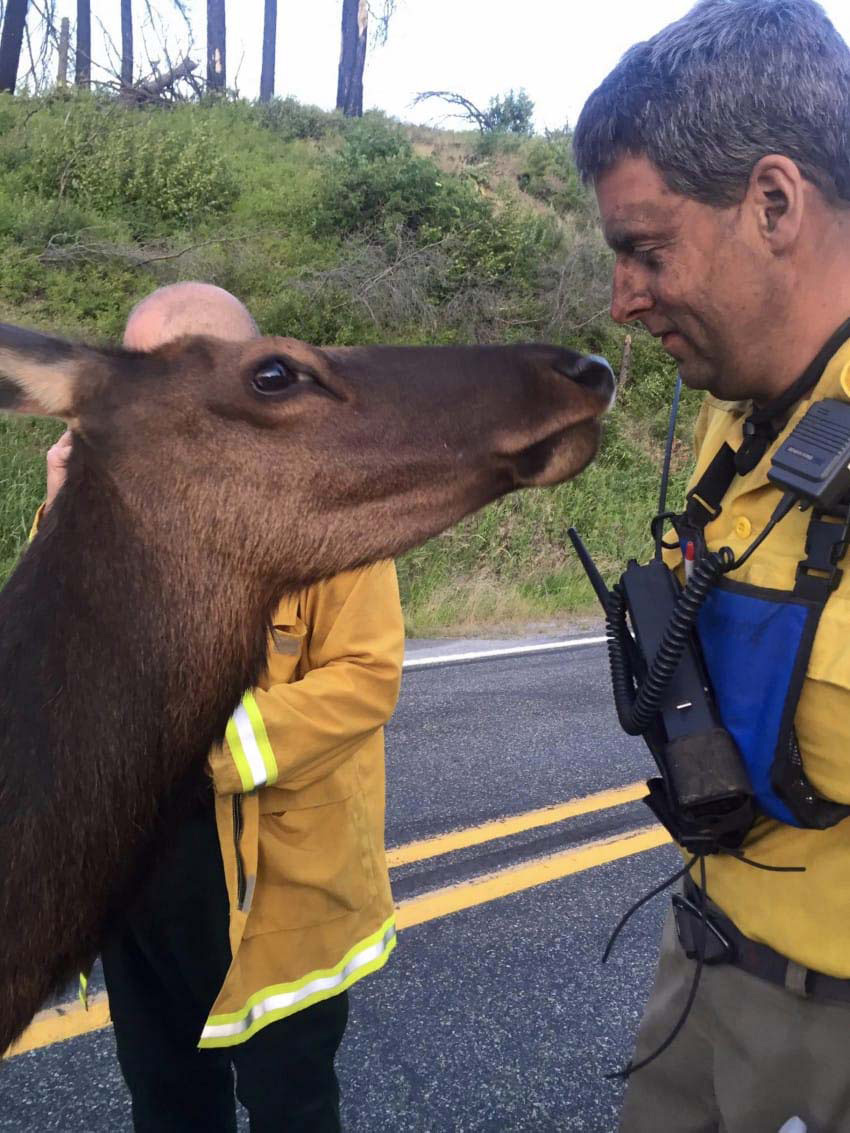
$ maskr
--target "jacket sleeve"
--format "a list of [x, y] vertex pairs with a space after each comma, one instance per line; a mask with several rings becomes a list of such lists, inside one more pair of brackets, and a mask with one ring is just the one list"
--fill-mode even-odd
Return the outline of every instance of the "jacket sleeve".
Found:
[[228, 724], [225, 741], [210, 754], [210, 768], [218, 794], [244, 793], [273, 783], [296, 791], [325, 777], [355, 753], [367, 737], [381, 728], [392, 715], [399, 693], [404, 645], [404, 629], [394, 564], [381, 563], [371, 567], [345, 573], [308, 589], [302, 596], [302, 616], [307, 628], [301, 663], [307, 670], [300, 679], [247, 693]]
[[46, 503], [42, 503], [39, 507], [34, 517], [28, 539], [29, 543], [33, 540], [38, 531], [44, 515], [46, 507]]

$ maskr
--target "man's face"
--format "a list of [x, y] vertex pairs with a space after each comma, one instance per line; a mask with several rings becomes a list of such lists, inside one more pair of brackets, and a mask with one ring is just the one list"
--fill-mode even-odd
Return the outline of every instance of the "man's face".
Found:
[[657, 169], [646, 157], [623, 157], [597, 180], [596, 191], [606, 240], [616, 254], [611, 312], [618, 323], [640, 321], [676, 361], [686, 385], [729, 399], [757, 397], [770, 373], [765, 371], [770, 322], [782, 314], [775, 268], [759, 237], [755, 219], [746, 202], [727, 208], [706, 205], [668, 189]]

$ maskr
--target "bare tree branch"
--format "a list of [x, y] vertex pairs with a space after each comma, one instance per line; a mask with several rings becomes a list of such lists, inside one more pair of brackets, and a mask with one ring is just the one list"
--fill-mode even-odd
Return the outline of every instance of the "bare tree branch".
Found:
[[[55, 37], [55, 0], [45, 0], [43, 10], [35, 0], [29, 3], [30, 14], [23, 28], [23, 38], [26, 45], [30, 68], [19, 77], [21, 84], [31, 80], [33, 89], [36, 93], [43, 91], [50, 83], [49, 68], [52, 48], [51, 39]], [[36, 28], [31, 17], [33, 11], [41, 20]], [[37, 50], [33, 44], [39, 43]]]
[[492, 122], [488, 113], [479, 109], [475, 104], [458, 92], [430, 90], [417, 93], [413, 103], [414, 106], [433, 99], [439, 99], [450, 105], [461, 107], [461, 113], [447, 115], [446, 117], [458, 118], [474, 122], [483, 134], [492, 128]]
[[120, 81], [121, 73], [121, 54], [114, 40], [101, 18], [97, 16], [97, 23], [101, 31], [104, 40], [108, 63], [108, 67], [102, 63], [97, 64], [98, 68], [106, 72], [110, 77]]
[[25, 24], [24, 31], [25, 40], [30, 63], [30, 70], [26, 74], [32, 74], [36, 90], [38, 90], [38, 84], [36, 62], [33, 53], [30, 32], [28, 24]]
[[229, 237], [217, 237], [181, 248], [175, 251], [154, 252], [155, 245], [121, 245], [109, 242], [100, 242], [87, 236], [96, 234], [97, 228], [88, 228], [75, 233], [54, 233], [38, 259], [46, 265], [67, 263], [121, 261], [138, 268], [157, 263], [176, 260], [192, 252], [211, 246], [244, 243], [272, 233], [255, 231]]
[[369, 15], [373, 21], [372, 28], [372, 38], [373, 46], [384, 46], [387, 41], [390, 21], [397, 7], [398, 0], [382, 0], [382, 4], [378, 7], [373, 0], [368, 0], [367, 5]]

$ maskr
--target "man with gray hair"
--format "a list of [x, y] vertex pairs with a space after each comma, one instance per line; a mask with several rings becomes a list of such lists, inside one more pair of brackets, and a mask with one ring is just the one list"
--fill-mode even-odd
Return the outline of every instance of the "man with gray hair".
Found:
[[[815, 0], [702, 0], [684, 18], [629, 51], [588, 101], [575, 130], [575, 153], [580, 173], [595, 188], [606, 238], [614, 253], [612, 315], [619, 323], [641, 322], [677, 362], [684, 382], [707, 393], [696, 428], [697, 462], [687, 514], [708, 551], [730, 546], [739, 559], [766, 527], [782, 495], [766, 477], [773, 454], [814, 401], [850, 399], [850, 51]], [[738, 743], [760, 809], [742, 851], [765, 871], [723, 852], [707, 858], [705, 876], [695, 871], [665, 929], [656, 982], [641, 1026], [621, 1125], [629, 1133], [774, 1133], [795, 1115], [814, 1133], [850, 1131], [850, 1075], [842, 1054], [850, 1033], [850, 754], [850, 571], [840, 572], [848, 514], [824, 514], [792, 511], [714, 595], [713, 622], [700, 622], [701, 638], [724, 722]], [[768, 624], [791, 611], [816, 613], [807, 639], [769, 641]], [[681, 1031], [668, 1043], [686, 1009], [705, 938], [699, 910], [709, 911], [712, 952]], [[823, 571], [806, 569], [815, 524], [835, 552]], [[681, 570], [681, 553], [670, 552], [668, 564]], [[713, 476], [716, 500], [705, 502]], [[780, 684], [794, 693], [772, 698]]]

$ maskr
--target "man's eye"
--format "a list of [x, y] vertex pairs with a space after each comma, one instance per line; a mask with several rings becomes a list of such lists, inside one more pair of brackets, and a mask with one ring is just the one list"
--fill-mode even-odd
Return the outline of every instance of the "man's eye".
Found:
[[661, 259], [656, 249], [642, 249], [640, 250], [635, 250], [633, 254], [634, 258], [642, 265], [651, 269], [656, 270], [661, 266]]
[[286, 364], [280, 361], [275, 361], [264, 364], [252, 377], [252, 387], [257, 393], [268, 396], [280, 393], [298, 383], [312, 383], [313, 379], [310, 375], [290, 369]]

